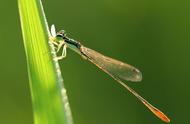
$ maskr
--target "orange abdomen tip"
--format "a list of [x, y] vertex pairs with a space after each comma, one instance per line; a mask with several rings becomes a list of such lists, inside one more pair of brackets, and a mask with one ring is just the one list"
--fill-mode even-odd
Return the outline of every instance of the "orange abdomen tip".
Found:
[[143, 102], [155, 115], [163, 121], [167, 123], [170, 123], [170, 119], [162, 112], [158, 109], [153, 106], [147, 102]]

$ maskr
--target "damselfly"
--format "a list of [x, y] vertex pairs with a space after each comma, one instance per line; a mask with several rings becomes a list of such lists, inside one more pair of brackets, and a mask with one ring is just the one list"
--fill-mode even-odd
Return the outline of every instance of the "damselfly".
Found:
[[66, 34], [64, 30], [62, 30], [56, 33], [55, 27], [53, 24], [51, 27], [51, 35], [50, 39], [57, 49], [57, 53], [62, 47], [62, 55], [56, 58], [57, 60], [64, 59], [62, 58], [66, 57], [66, 48], [68, 47], [73, 50], [79, 54], [84, 58], [94, 64], [99, 68], [109, 75], [120, 84], [135, 96], [150, 110], [159, 118], [165, 122], [169, 123], [170, 121], [170, 119], [162, 112], [158, 109], [152, 105], [142, 97], [135, 91], [122, 81], [123, 80], [136, 82], [142, 80], [142, 75], [140, 71], [134, 67], [128, 64], [122, 62], [103, 55], [95, 51], [84, 46], [79, 42], [66, 36]]

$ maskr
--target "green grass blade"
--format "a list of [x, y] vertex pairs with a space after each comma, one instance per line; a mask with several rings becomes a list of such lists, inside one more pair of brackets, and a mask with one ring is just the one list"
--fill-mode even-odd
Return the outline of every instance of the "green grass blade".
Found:
[[30, 86], [33, 105], [34, 117], [34, 123], [37, 124], [73, 124], [71, 113], [67, 98], [66, 91], [63, 86], [63, 81], [60, 69], [57, 61], [53, 61], [53, 57], [56, 56], [54, 48], [52, 44], [48, 42], [49, 40], [48, 38], [50, 34], [49, 30], [41, 2], [40, 0], [18, 0], [18, 4], [19, 8], [21, 24], [26, 54]]

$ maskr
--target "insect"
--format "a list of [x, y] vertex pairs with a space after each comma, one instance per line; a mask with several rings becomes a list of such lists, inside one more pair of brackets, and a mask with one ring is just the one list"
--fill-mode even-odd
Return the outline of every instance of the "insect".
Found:
[[57, 49], [57, 51], [58, 53], [62, 47], [62, 52], [61, 56], [57, 57], [56, 60], [59, 60], [64, 58], [65, 56], [66, 58], [66, 49], [67, 47], [78, 53], [80, 55], [85, 59], [88, 60], [106, 73], [110, 76], [135, 96], [151, 111], [159, 118], [163, 121], [167, 123], [171, 122], [170, 121], [170, 119], [162, 112], [158, 109], [152, 105], [142, 97], [135, 91], [131, 88], [125, 83], [122, 80], [137, 82], [142, 80], [142, 75], [140, 71], [134, 67], [128, 64], [122, 62], [103, 55], [95, 51], [84, 46], [79, 42], [66, 36], [66, 34], [64, 30], [62, 30], [56, 33], [55, 27], [53, 24], [51, 27], [51, 35], [50, 40], [54, 45]]

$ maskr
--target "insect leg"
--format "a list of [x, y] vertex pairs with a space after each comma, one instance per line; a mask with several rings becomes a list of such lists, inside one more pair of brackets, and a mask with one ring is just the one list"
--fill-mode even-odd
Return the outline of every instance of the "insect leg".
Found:
[[56, 46], [58, 46], [58, 44], [55, 40], [55, 37], [50, 36], [49, 39], [51, 42], [52, 43]]
[[[66, 44], [63, 45], [62, 55], [55, 58], [55, 60], [60, 60], [66, 57]], [[59, 47], [59, 49], [60, 49], [60, 48]]]
[[58, 44], [57, 48], [57, 52], [59, 52], [59, 51], [63, 45], [63, 49], [65, 45], [65, 41], [64, 40]]

